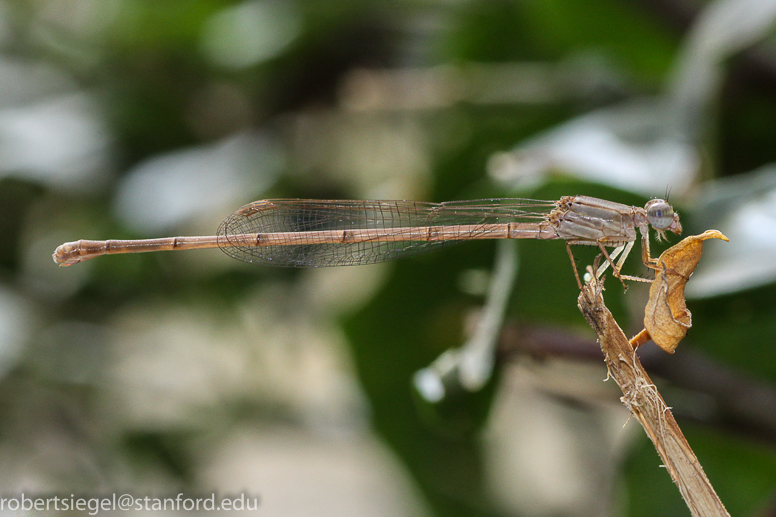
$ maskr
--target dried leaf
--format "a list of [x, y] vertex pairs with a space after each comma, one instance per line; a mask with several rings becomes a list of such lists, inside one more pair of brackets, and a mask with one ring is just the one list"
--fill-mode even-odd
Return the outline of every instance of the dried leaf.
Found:
[[684, 293], [686, 284], [700, 260], [703, 250], [702, 241], [713, 238], [728, 241], [727, 237], [717, 230], [709, 230], [700, 235], [687, 237], [674, 246], [665, 251], [658, 259], [658, 269], [650, 289], [649, 301], [645, 310], [644, 326], [652, 340], [666, 352], [672, 354], [692, 324], [690, 311], [686, 307]]
[[704, 472], [702, 467], [657, 388], [641, 364], [638, 355], [634, 353], [630, 343], [612, 315], [605, 305], [602, 293], [603, 286], [591, 271], [592, 280], [585, 284], [578, 298], [578, 305], [582, 313], [597, 335], [610, 374], [623, 392], [621, 400], [642, 426], [653, 443], [663, 463], [694, 517], [730, 517]]

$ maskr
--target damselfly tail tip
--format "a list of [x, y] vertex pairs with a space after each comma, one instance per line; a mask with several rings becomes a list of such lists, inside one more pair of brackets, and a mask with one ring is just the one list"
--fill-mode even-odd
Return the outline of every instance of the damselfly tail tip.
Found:
[[61, 267], [68, 267], [81, 261], [80, 257], [75, 253], [78, 249], [78, 242], [69, 242], [58, 246], [52, 255], [53, 261]]

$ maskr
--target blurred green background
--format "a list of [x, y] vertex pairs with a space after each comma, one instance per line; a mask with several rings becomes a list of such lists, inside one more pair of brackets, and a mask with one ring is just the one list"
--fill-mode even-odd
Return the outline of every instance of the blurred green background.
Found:
[[[469, 243], [393, 264], [310, 270], [262, 268], [231, 260], [218, 250], [105, 257], [64, 269], [54, 266], [50, 253], [64, 241], [213, 234], [222, 219], [248, 201], [274, 197], [445, 200], [508, 197], [550, 199], [579, 193], [642, 206], [648, 198], [670, 196], [688, 235], [719, 228], [732, 242], [708, 241], [701, 266], [687, 288], [694, 326], [673, 357], [649, 344], [639, 352], [722, 500], [733, 516], [776, 514], [776, 45], [774, 0], [336, 0], [0, 0], [0, 308], [0, 494], [105, 494], [116, 491], [155, 495], [246, 492], [261, 497], [261, 516], [662, 516], [690, 514], [648, 440], [621, 404], [590, 331], [576, 307], [577, 287], [562, 242], [519, 242], [519, 268], [497, 348], [495, 372], [483, 389], [470, 393], [451, 382], [444, 399], [431, 403], [412, 384], [416, 374], [449, 349], [462, 346], [480, 321], [494, 263], [495, 243]], [[647, 286], [632, 284], [627, 293], [610, 278], [605, 299], [627, 333], [639, 331]], [[625, 272], [645, 275], [636, 250]], [[579, 269], [592, 262], [595, 252], [577, 250]]]

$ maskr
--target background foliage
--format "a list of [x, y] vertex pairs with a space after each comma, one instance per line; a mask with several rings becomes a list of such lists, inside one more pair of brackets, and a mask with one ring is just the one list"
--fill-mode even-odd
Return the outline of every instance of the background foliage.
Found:
[[[496, 245], [476, 242], [393, 264], [325, 270], [253, 268], [212, 251], [107, 257], [62, 270], [50, 262], [54, 247], [67, 240], [212, 234], [222, 218], [251, 200], [275, 197], [412, 199], [436, 201], [493, 197], [555, 198], [581, 193], [636, 205], [669, 191], [688, 235], [714, 226], [728, 235], [731, 244], [710, 243], [690, 304], [694, 326], [675, 356], [667, 357], [650, 344], [639, 352], [732, 515], [768, 515], [776, 510], [776, 289], [776, 140], [776, 57], [772, 26], [776, 10], [770, 1], [482, 0], [337, 0], [187, 0], [0, 1], [0, 312], [0, 493], [158, 493], [248, 491], [261, 496], [263, 515], [685, 515], [689, 514], [643, 432], [627, 419], [588, 330], [576, 307], [577, 290], [562, 243], [519, 242], [520, 263], [492, 380], [476, 394], [454, 389], [439, 403], [428, 403], [413, 387], [413, 374], [467, 340], [484, 302]], [[610, 279], [606, 300], [623, 326], [638, 332], [645, 293], [637, 284], [626, 293]], [[593, 250], [578, 250], [578, 267], [593, 262]], [[627, 273], [643, 274], [634, 258]]]

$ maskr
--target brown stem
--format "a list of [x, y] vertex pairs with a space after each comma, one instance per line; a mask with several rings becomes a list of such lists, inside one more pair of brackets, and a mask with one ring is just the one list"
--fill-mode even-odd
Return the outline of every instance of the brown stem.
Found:
[[623, 392], [622, 402], [641, 424], [652, 441], [665, 466], [681, 493], [692, 515], [700, 517], [723, 516], [730, 517], [719, 499], [669, 409], [644, 369], [628, 339], [605, 306], [602, 294], [602, 285], [593, 280], [585, 285], [578, 299], [578, 305], [582, 313], [597, 335], [610, 374]]

